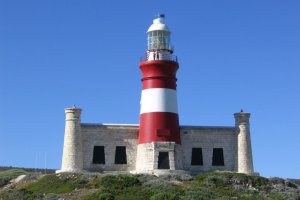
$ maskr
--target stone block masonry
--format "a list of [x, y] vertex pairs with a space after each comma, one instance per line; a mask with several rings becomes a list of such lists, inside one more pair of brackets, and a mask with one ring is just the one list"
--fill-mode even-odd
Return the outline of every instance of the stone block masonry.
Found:
[[62, 166], [61, 171], [74, 172], [78, 172], [82, 171], [83, 167], [83, 163], [82, 154], [83, 154], [82, 147], [82, 139], [81, 126], [80, 121], [81, 109], [80, 109], [73, 107], [74, 108], [69, 108], [65, 109], [66, 119], [65, 129], [64, 144], [63, 153]]
[[242, 173], [246, 173], [249, 174], [254, 173], [251, 142], [250, 133], [250, 127], [249, 123], [250, 113], [240, 112], [241, 113], [236, 113], [234, 114], [236, 123], [237, 143], [238, 148], [237, 149], [237, 155], [238, 159], [237, 167], [238, 167], [237, 171]]
[[[201, 173], [216, 170], [236, 171], [237, 167], [236, 166], [236, 138], [235, 127], [217, 127], [185, 126], [181, 126], [182, 150], [182, 156], [183, 170], [189, 171], [193, 174]], [[224, 155], [224, 166], [212, 166], [213, 152], [213, 148], [222, 148]], [[195, 148], [202, 148], [202, 155], [203, 165], [191, 165], [192, 149]]]
[[[130, 171], [135, 170], [137, 148], [138, 130], [139, 127], [136, 125], [116, 125], [94, 124], [81, 124], [81, 130], [83, 142], [83, 166], [84, 170], [91, 171]], [[104, 146], [105, 164], [97, 164], [93, 163], [93, 151], [95, 146]], [[115, 155], [117, 146], [121, 146], [126, 147], [126, 152], [127, 164], [115, 164]]]
[[[232, 171], [250, 174], [254, 172], [253, 165], [249, 123], [250, 114], [242, 112], [234, 114], [236, 122], [235, 126], [222, 127], [218, 126], [180, 126], [180, 131], [181, 145], [174, 142], [155, 142], [138, 144], [139, 125], [113, 124], [95, 124], [81, 123], [80, 120], [81, 109], [75, 108], [69, 108], [65, 110], [66, 114], [66, 122], [64, 144], [62, 166], [60, 172], [77, 172], [88, 171], [93, 172], [116, 171], [126, 171], [136, 173], [151, 173], [159, 171], [158, 166], [160, 152], [164, 152], [168, 153], [168, 171], [181, 170], [194, 174], [217, 170]], [[123, 156], [126, 162], [122, 163], [116, 162], [117, 153], [116, 150], [118, 146], [126, 150]], [[103, 149], [102, 156], [103, 161], [100, 163], [95, 162], [95, 147], [100, 147]], [[217, 148], [221, 164], [214, 164], [214, 152]], [[193, 156], [198, 158], [202, 161], [197, 164], [192, 162]], [[193, 149], [198, 149], [198, 155], [193, 155]]]

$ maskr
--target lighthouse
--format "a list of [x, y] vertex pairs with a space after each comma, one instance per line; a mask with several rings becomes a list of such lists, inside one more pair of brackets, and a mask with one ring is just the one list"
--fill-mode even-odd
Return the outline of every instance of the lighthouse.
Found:
[[176, 73], [179, 67], [176, 56], [173, 55], [173, 47], [171, 43], [171, 32], [165, 22], [165, 17], [162, 13], [158, 18], [154, 19], [152, 24], [147, 31], [147, 46], [145, 59], [140, 62], [140, 69], [142, 73], [142, 91], [140, 104], [140, 122], [138, 142], [137, 159], [136, 167], [138, 171], [143, 171], [165, 169], [173, 170], [180, 169], [180, 143], [181, 145], [180, 135], [178, 111], [176, 87]]
[[140, 124], [81, 123], [81, 108], [74, 107], [65, 109], [66, 121], [62, 161], [62, 168], [56, 172], [82, 172], [87, 171], [94, 172], [117, 171], [125, 171], [133, 173], [145, 173], [157, 175], [182, 174], [188, 173], [195, 174], [217, 170], [224, 171], [232, 171], [250, 174], [254, 173], [250, 132], [250, 113], [242, 111], [234, 114], [235, 120], [235, 126], [200, 126], [196, 125], [188, 126], [179, 125], [176, 85], [177, 79], [176, 74], [179, 67], [178, 61], [171, 43], [171, 32], [166, 24], [164, 15], [159, 15], [152, 23], [147, 31], [147, 46], [144, 57], [140, 63], [142, 88], [140, 104]]

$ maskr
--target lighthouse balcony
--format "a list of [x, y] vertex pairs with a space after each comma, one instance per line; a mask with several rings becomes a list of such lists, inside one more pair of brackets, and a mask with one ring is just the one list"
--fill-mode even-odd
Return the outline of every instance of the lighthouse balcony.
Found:
[[147, 52], [143, 57], [142, 55], [140, 59], [141, 63], [143, 61], [162, 60], [167, 60], [171, 61], [178, 62], [178, 57], [170, 53], [163, 50], [161, 51], [147, 51]]

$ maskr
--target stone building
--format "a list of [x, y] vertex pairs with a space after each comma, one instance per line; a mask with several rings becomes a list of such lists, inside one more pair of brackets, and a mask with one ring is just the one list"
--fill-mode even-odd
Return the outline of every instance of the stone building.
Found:
[[173, 54], [173, 48], [171, 44], [171, 32], [165, 23], [164, 15], [160, 15], [147, 30], [148, 42], [145, 59], [139, 64], [142, 72], [142, 82], [143, 88], [141, 98], [140, 124], [136, 125], [126, 124], [103, 124], [81, 123], [81, 108], [65, 108], [66, 120], [62, 164], [60, 172], [78, 172], [89, 171], [93, 172], [116, 171], [128, 171], [134, 173], [155, 173], [185, 172], [194, 174], [216, 170], [232, 171], [250, 174], [254, 172], [253, 165], [249, 123], [250, 114], [242, 111], [234, 114], [235, 125], [223, 127], [217, 126], [180, 126], [177, 108], [176, 79], [176, 72], [179, 67], [177, 59]]

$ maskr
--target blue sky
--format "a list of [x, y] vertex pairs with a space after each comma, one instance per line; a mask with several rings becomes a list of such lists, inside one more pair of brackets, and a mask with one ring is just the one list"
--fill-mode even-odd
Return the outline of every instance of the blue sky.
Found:
[[0, 165], [27, 167], [44, 167], [46, 159], [46, 168], [60, 168], [64, 129], [64, 108], [75, 104], [83, 109], [82, 122], [101, 123], [139, 123], [139, 105], [141, 89], [139, 59], [144, 54], [146, 45], [146, 31], [155, 16], [159, 13], [165, 13], [168, 25], [172, 31], [172, 41], [175, 48], [175, 54], [179, 57], [178, 86], [179, 116], [181, 125], [234, 125], [233, 113], [243, 109], [251, 114], [251, 135], [255, 170], [266, 176], [274, 176], [300, 178], [300, 120], [300, 78], [300, 1], [259, 0], [247, 1], [234, 0], [200, 1], [137, 1], [124, 1], [30, 0], [0, 0]]

